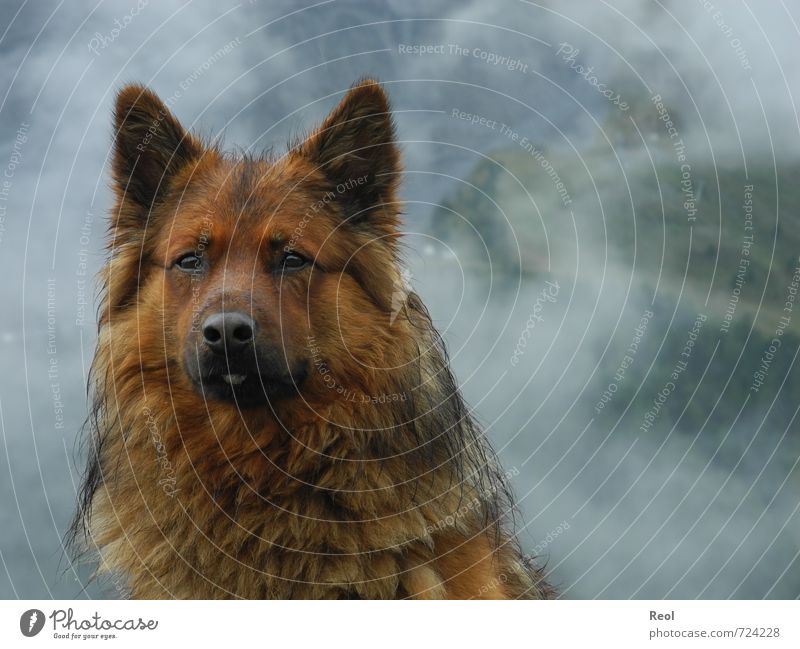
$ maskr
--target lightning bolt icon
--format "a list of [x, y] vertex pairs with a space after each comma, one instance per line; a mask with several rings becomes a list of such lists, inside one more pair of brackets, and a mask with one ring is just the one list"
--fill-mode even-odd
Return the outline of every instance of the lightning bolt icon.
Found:
[[31, 613], [31, 614], [29, 622], [29, 631], [31, 631], [36, 623], [38, 618], [38, 616], [36, 612], [35, 611]]

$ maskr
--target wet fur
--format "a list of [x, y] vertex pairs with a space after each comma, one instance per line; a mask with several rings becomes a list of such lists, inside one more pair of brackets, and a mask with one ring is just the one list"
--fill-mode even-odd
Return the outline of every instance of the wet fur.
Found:
[[[85, 438], [89, 461], [71, 534], [76, 551], [99, 556], [99, 573], [121, 575], [132, 598], [543, 598], [552, 594], [542, 575], [521, 552], [510, 529], [512, 506], [508, 488], [487, 441], [459, 394], [443, 344], [420, 298], [410, 292], [400, 313], [390, 327], [391, 295], [399, 284], [398, 249], [399, 206], [396, 195], [400, 166], [388, 104], [381, 87], [368, 79], [355, 86], [319, 128], [280, 159], [232, 158], [188, 135], [155, 95], [140, 86], [128, 86], [118, 95], [112, 172], [117, 199], [109, 226], [109, 261], [103, 270], [98, 345], [92, 371], [93, 408]], [[343, 178], [368, 176], [364, 188], [338, 196], [301, 233], [307, 243], [329, 238], [307, 284], [285, 287], [286, 347], [310, 374], [299, 393], [270, 401], [269, 407], [239, 409], [229, 403], [204, 399], [184, 376], [177, 342], [184, 339], [190, 315], [181, 287], [176, 288], [167, 268], [170, 241], [197, 229], [196, 221], [211, 208], [215, 241], [226, 241], [226, 263], [240, 263], [251, 240], [293, 231], [308, 206]], [[292, 311], [292, 291], [314, 295], [309, 314]], [[250, 299], [272, 300], [268, 277]], [[347, 391], [344, 395], [322, 382], [322, 367]], [[360, 403], [364, 396], [406, 395], [386, 403]]]

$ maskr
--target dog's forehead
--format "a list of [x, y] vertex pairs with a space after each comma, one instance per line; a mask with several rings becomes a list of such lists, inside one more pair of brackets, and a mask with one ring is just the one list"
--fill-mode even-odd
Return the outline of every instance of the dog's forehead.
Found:
[[223, 225], [235, 225], [236, 231], [249, 230], [265, 235], [293, 229], [309, 210], [317, 210], [317, 204], [328, 188], [313, 172], [313, 168], [297, 164], [285, 159], [272, 162], [261, 160], [244, 160], [228, 161], [215, 167], [209, 177], [201, 183], [200, 197], [212, 219]]

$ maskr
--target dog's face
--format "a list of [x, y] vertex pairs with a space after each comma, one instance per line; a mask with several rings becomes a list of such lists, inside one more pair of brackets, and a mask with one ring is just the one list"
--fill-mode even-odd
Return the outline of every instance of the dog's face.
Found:
[[294, 396], [330, 396], [369, 382], [381, 355], [397, 273], [396, 263], [398, 155], [386, 96], [376, 83], [367, 81], [355, 86], [315, 132], [279, 160], [233, 159], [203, 145], [180, 126], [164, 104], [151, 92], [135, 85], [123, 89], [117, 100], [113, 170], [118, 201], [113, 227], [112, 260], [106, 273], [109, 290], [109, 321], [135, 318], [141, 367], [165, 368], [175, 389], [189, 389], [208, 399], [245, 407]]

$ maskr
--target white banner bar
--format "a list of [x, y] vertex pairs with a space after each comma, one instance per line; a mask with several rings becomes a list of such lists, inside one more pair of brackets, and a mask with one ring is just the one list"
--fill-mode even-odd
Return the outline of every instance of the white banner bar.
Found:
[[475, 602], [269, 601], [176, 602], [134, 601], [45, 601], [0, 601], [0, 647], [86, 646], [95, 643], [118, 647], [244, 647], [296, 647], [339, 646], [389, 649], [415, 647], [507, 647], [576, 646], [580, 647], [711, 646], [800, 647], [800, 601], [625, 601]]

